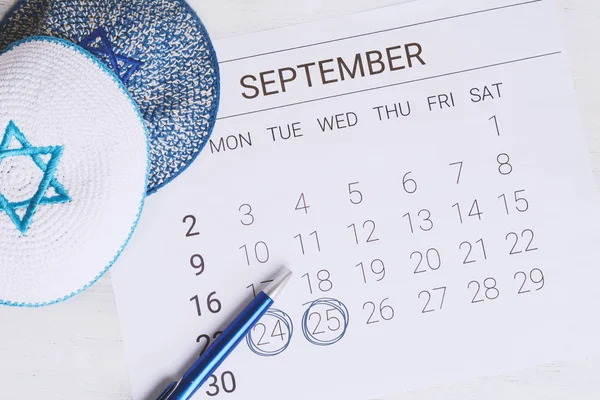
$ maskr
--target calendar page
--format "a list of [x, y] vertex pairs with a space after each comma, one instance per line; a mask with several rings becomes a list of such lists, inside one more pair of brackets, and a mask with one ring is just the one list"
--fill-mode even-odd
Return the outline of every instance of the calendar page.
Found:
[[9, 9], [13, 2], [13, 0], [0, 0], [0, 17], [2, 17]]
[[148, 198], [139, 228], [112, 273], [134, 398], [152, 400], [202, 353], [245, 305], [270, 282], [282, 265], [295, 274], [287, 289], [236, 350], [197, 393], [194, 399], [363, 399], [389, 396], [408, 389], [504, 372], [590, 354], [598, 349], [597, 295], [600, 233], [597, 196], [553, 1], [462, 0], [453, 2], [430, 0], [217, 42], [222, 81], [220, 109], [215, 131], [197, 161], [170, 185]]

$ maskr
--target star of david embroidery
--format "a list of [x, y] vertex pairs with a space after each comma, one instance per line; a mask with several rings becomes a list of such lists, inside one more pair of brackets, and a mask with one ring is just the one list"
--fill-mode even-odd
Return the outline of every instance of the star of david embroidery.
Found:
[[[80, 45], [87, 50], [98, 57], [107, 57], [111, 68], [117, 75], [123, 83], [127, 83], [134, 72], [138, 70], [143, 64], [141, 61], [135, 60], [116, 53], [114, 51], [111, 43], [108, 38], [107, 32], [103, 27], [99, 27], [88, 36], [81, 41]], [[99, 38], [99, 44], [97, 42]]]
[[[35, 193], [31, 198], [24, 201], [16, 202], [11, 202], [0, 192], [0, 212], [5, 212], [10, 218], [22, 235], [25, 235], [29, 228], [33, 217], [36, 211], [40, 205], [45, 205], [69, 202], [71, 199], [63, 186], [54, 176], [55, 172], [63, 153], [63, 146], [55, 146], [35, 147], [30, 144], [26, 138], [13, 121], [10, 121], [4, 133], [0, 146], [0, 164], [6, 157], [30, 157], [38, 168], [43, 172], [43, 177]], [[20, 144], [22, 148], [9, 149], [10, 142], [14, 137]], [[25, 212], [21, 218], [16, 210], [25, 208]], [[50, 187], [54, 190], [54, 194], [50, 196], [46, 195]], [[45, 162], [42, 156], [49, 156], [49, 160]]]

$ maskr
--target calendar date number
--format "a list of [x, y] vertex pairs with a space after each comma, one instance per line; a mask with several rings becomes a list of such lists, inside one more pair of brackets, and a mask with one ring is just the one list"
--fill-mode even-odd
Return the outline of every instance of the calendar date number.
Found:
[[470, 282], [467, 286], [468, 290], [472, 288], [473, 292], [473, 297], [471, 301], [472, 304], [479, 303], [483, 302], [487, 300], [493, 300], [497, 299], [500, 295], [500, 291], [497, 287], [497, 282], [495, 278], [490, 277], [485, 279], [481, 282], [474, 280]]
[[221, 373], [219, 377], [215, 374], [211, 375], [207, 384], [209, 389], [206, 392], [207, 395], [213, 397], [218, 395], [221, 393], [221, 389], [225, 393], [231, 393], [235, 391], [237, 387], [235, 378], [234, 374], [230, 371], [226, 371]]
[[[210, 312], [214, 314], [218, 313], [222, 310], [222, 305], [220, 301], [215, 297], [217, 292], [211, 292], [206, 298], [206, 309]], [[194, 303], [197, 315], [198, 317], [202, 316], [202, 311], [204, 308], [201, 300], [198, 295], [191, 297], [189, 301]]]
[[518, 294], [524, 294], [529, 293], [533, 291], [538, 291], [543, 289], [545, 285], [545, 278], [543, 272], [539, 268], [535, 268], [528, 272], [523, 271], [519, 271], [515, 273], [514, 278], [520, 285], [518, 290]]
[[376, 306], [376, 303], [372, 301], [368, 301], [363, 304], [363, 309], [367, 312], [368, 316], [366, 320], [367, 325], [378, 323], [382, 321], [389, 321], [393, 319], [395, 315], [395, 312], [392, 306], [388, 304], [389, 298], [385, 298], [379, 302], [378, 306]]

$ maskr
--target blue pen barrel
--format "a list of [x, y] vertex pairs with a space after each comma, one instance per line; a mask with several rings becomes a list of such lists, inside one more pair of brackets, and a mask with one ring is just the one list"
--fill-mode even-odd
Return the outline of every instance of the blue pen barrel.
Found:
[[172, 382], [158, 398], [158, 400], [188, 400], [214, 372], [230, 353], [248, 333], [252, 327], [256, 324], [269, 308], [273, 304], [273, 300], [262, 291], [247, 305], [227, 328], [218, 337], [208, 348], [184, 375], [178, 383]]

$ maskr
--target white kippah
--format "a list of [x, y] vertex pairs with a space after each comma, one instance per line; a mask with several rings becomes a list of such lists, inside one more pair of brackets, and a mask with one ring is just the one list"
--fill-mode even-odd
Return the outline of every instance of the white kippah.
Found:
[[138, 221], [145, 197], [148, 169], [147, 132], [138, 110], [119, 80], [109, 69], [84, 50], [69, 42], [53, 38], [35, 37], [16, 43], [0, 56], [0, 304], [19, 306], [42, 306], [66, 299], [83, 290], [93, 283], [113, 264], [128, 241]]

